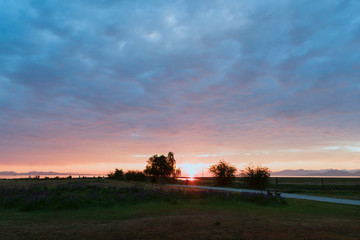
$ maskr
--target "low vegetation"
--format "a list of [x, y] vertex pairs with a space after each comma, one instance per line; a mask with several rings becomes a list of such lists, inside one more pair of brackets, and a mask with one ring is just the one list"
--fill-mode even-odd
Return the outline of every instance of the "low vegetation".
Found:
[[[322, 183], [320, 178], [312, 177], [305, 178], [301, 177], [270, 177], [269, 180], [270, 182], [267, 188], [272, 189], [277, 189], [283, 193], [297, 193], [302, 194], [349, 199], [360, 200], [360, 178], [324, 178]], [[194, 181], [187, 183], [193, 185], [213, 186], [217, 186], [218, 182], [214, 178], [208, 177], [199, 177]], [[233, 182], [227, 186], [229, 187], [245, 189], [251, 189], [255, 187], [250, 187], [243, 177], [236, 177], [231, 181]], [[184, 184], [184, 181], [178, 181], [178, 184]]]
[[121, 169], [117, 169], [117, 167], [114, 172], [111, 172], [107, 175], [109, 179], [123, 180], [132, 181], [146, 181], [147, 179], [146, 174], [145, 176], [144, 172], [135, 170], [129, 170], [125, 172]]
[[321, 181], [321, 178], [311, 177], [303, 178], [305, 177], [271, 177], [269, 188], [276, 188], [280, 190], [278, 191], [289, 193], [297, 193], [302, 194], [323, 196], [330, 197], [352, 199], [356, 200], [360, 200], [360, 178], [323, 178]]
[[[0, 180], [1, 195], [18, 202], [17, 206], [0, 203], [0, 239], [72, 239], [254, 239], [357, 239], [360, 219], [360, 207], [286, 199], [286, 203], [277, 199], [269, 199], [261, 195], [238, 195], [228, 194], [224, 192], [187, 190], [155, 184], [124, 181], [116, 181], [105, 179], [71, 179], [43, 180]], [[30, 209], [27, 204], [45, 193], [56, 198], [47, 204], [32, 204]], [[64, 206], [57, 198], [67, 201]]]
[[145, 174], [143, 173], [145, 172], [133, 170], [130, 170], [125, 173], [125, 179], [129, 181], [146, 181], [147, 178]]
[[[180, 201], [194, 200], [199, 199], [203, 200], [242, 201], [249, 201], [261, 204], [267, 204], [271, 202], [279, 201], [279, 200], [263, 194], [249, 193], [233, 193], [208, 190], [161, 188], [146, 188], [141, 186], [123, 187], [116, 187], [110, 186], [106, 187], [102, 187], [91, 185], [69, 182], [71, 183], [60, 185], [54, 188], [49, 188], [45, 186], [33, 186], [29, 188], [0, 188], [0, 208], [14, 208], [23, 211], [29, 211], [46, 209], [48, 210], [71, 209], [99, 207], [108, 207], [118, 205], [132, 205], [146, 202], [157, 201], [164, 201], [176, 203]], [[285, 201], [281, 199], [280, 202]]]

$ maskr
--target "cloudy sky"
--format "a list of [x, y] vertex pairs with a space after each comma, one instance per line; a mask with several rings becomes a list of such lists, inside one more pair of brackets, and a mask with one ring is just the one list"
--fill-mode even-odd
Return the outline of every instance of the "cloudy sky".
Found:
[[360, 169], [360, 1], [241, 1], [237, 0], [215, 1], [129, 1], [62, 1], [12, 1], [0, 0], [0, 171], [45, 170], [106, 173], [116, 167], [127, 169], [143, 169], [149, 155], [174, 152], [178, 164], [188, 171], [200, 171], [222, 159], [241, 167], [249, 162], [261, 163], [275, 171], [289, 168], [320, 169], [328, 168], [349, 169]]

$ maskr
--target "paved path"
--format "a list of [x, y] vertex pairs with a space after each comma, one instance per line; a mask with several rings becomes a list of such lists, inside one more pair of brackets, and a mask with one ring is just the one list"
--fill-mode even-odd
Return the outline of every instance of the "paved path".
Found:
[[[314, 196], [303, 195], [297, 194], [281, 193], [281, 196], [285, 198], [303, 199], [308, 200], [324, 202], [335, 203], [341, 204], [356, 205], [360, 206], [360, 201], [358, 200], [341, 199], [337, 198], [322, 197]], [[228, 188], [222, 187], [213, 187], [205, 186], [187, 185], [167, 184], [169, 186], [181, 187], [190, 188], [206, 189], [213, 190], [229, 191], [236, 192], [248, 192], [261, 193], [266, 194], [266, 191], [253, 190], [247, 189]]]

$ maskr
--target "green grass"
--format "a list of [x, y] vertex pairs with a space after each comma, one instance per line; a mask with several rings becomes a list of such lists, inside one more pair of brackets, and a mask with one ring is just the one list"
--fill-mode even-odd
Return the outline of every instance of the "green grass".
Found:
[[282, 184], [277, 186], [273, 184], [269, 187], [272, 188], [276, 188], [280, 190], [278, 191], [289, 193], [296, 193], [309, 195], [324, 196], [329, 197], [342, 198], [358, 200], [360, 199], [360, 185], [328, 185], [324, 187], [324, 190], [321, 189], [321, 186], [317, 186], [301, 184]]
[[49, 188], [43, 185], [38, 186], [34, 185], [26, 188], [0, 188], [0, 209], [9, 209], [13, 208], [22, 211], [53, 210], [91, 208], [101, 207], [106, 208], [116, 206], [138, 205], [144, 203], [156, 201], [164, 202], [168, 202], [176, 204], [180, 201], [187, 201], [200, 199], [204, 201], [215, 200], [220, 200], [229, 201], [233, 200], [240, 201], [250, 201], [259, 204], [263, 204], [278, 203], [283, 204], [283, 200], [263, 194], [251, 193], [245, 193], [223, 192], [208, 190], [197, 190], [193, 189], [157, 187], [147, 188], [140, 186], [123, 187], [105, 186], [98, 186], [89, 184], [76, 182], [66, 182], [68, 183]]
[[[28, 211], [20, 211], [20, 207], [0, 208], [0, 240], [14, 239], [117, 239], [357, 239], [360, 234], [359, 228], [360, 222], [360, 207], [347, 205], [316, 202], [303, 200], [287, 199], [286, 203], [279, 201], [270, 201], [265, 204], [257, 201], [253, 202], [234, 198], [215, 198], [196, 193], [187, 197], [176, 199], [151, 198], [145, 201], [132, 202], [127, 200], [124, 204], [100, 205], [95, 203], [77, 208], [69, 209], [45, 207]], [[101, 189], [131, 187], [135, 185], [139, 187], [138, 183], [114, 181], [98, 181], [82, 181], [84, 192], [95, 189], [88, 186], [96, 186]], [[51, 182], [38, 182], [44, 187], [58, 191], [78, 191], [79, 189], [71, 189], [68, 184], [79, 183], [78, 180], [60, 180]], [[33, 182], [24, 182], [18, 183], [8, 182], [8, 185], [0, 186], [9, 188], [34, 187]], [[141, 184], [142, 189], [155, 189], [162, 188], [162, 185]]]
[[195, 209], [199, 211], [221, 210], [238, 211], [271, 216], [281, 216], [287, 214], [316, 217], [333, 217], [348, 218], [356, 220], [360, 220], [360, 207], [337, 204], [315, 202], [302, 200], [288, 199], [286, 205], [275, 203], [265, 205], [261, 205], [248, 202], [237, 201], [205, 200], [197, 199], [199, 200], [191, 200], [179, 201], [176, 203], [159, 201], [155, 201], [137, 204], [122, 206], [119, 205], [108, 208], [100, 207], [77, 209], [54, 210], [41, 210], [28, 212], [24, 212], [13, 209], [3, 209], [0, 213], [0, 222], [29, 222], [33, 221], [40, 222], [48, 222], [52, 217], [56, 216], [56, 221], [61, 220], [71, 221], [94, 220], [118, 220], [142, 217], [151, 216], [162, 216], [170, 214], [175, 214], [187, 209]]
[[322, 196], [340, 198], [354, 199], [356, 200], [360, 199], [360, 178], [323, 178], [323, 187], [321, 182], [321, 178], [308, 177], [310, 178], [284, 177], [286, 178], [278, 178], [278, 185], [276, 185], [276, 178], [271, 178], [271, 188], [278, 188], [280, 191], [288, 193], [298, 193], [302, 194]]
[[[360, 178], [323, 178], [324, 189], [322, 187], [320, 178], [312, 177], [305, 178], [295, 177], [278, 177], [278, 184], [276, 184], [276, 178], [272, 177], [270, 180], [270, 184], [267, 188], [276, 188], [285, 193], [295, 193], [311, 195], [351, 199], [360, 200]], [[217, 186], [213, 178], [199, 178], [196, 181], [189, 183], [193, 185], [213, 186]], [[234, 182], [228, 187], [241, 188], [248, 188], [241, 178], [235, 178]], [[182, 181], [178, 181], [178, 183], [185, 183]]]
[[53, 239], [55, 235], [57, 239], [184, 239], [244, 239], [356, 239], [360, 222], [360, 208], [355, 206], [338, 205], [299, 200], [288, 200], [286, 205], [277, 204], [261, 205], [248, 202], [238, 201], [202, 200], [192, 200], [180, 201], [176, 203], [157, 201], [125, 206], [114, 206], [110, 208], [99, 207], [88, 209], [61, 210], [55, 211], [46, 210], [27, 212], [20, 212], [13, 209], [8, 209], [0, 211], [0, 239]]

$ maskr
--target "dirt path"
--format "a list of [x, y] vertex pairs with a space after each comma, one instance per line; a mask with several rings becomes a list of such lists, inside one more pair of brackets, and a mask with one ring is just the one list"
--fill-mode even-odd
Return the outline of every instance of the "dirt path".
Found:
[[[322, 197], [305, 195], [297, 194], [281, 193], [281, 196], [285, 198], [289, 198], [300, 199], [316, 201], [333, 203], [342, 204], [352, 205], [356, 205], [360, 206], [360, 201], [358, 200], [341, 199], [337, 198]], [[228, 191], [237, 192], [247, 192], [262, 193], [266, 194], [266, 191], [253, 190], [247, 189], [238, 189], [234, 188], [218, 187], [201, 186], [189, 185], [184, 185], [168, 184], [168, 186], [180, 187], [191, 188], [205, 189], [214, 190]]]

